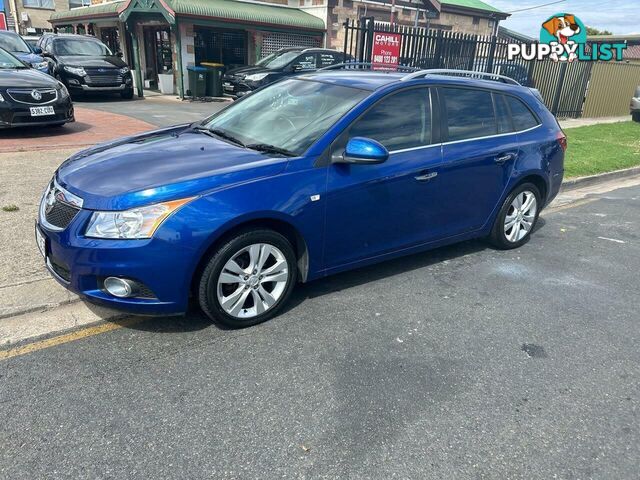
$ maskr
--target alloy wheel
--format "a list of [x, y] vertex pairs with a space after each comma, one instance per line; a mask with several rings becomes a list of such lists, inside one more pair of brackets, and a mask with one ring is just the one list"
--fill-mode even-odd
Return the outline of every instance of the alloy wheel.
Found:
[[531, 231], [536, 217], [537, 209], [537, 202], [535, 194], [529, 190], [524, 190], [516, 195], [509, 207], [504, 223], [504, 232], [506, 239], [510, 242], [515, 243], [521, 240]]
[[246, 319], [255, 317], [269, 311], [278, 301], [285, 291], [289, 277], [289, 267], [286, 259], [282, 251], [273, 245], [265, 243], [257, 243], [245, 247], [237, 252], [226, 262], [219, 275], [217, 282], [217, 298], [220, 305], [225, 312], [233, 317]]

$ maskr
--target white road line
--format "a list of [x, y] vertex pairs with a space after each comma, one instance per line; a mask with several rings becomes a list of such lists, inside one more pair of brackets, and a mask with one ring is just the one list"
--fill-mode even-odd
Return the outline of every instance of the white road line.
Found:
[[622, 244], [626, 244], [626, 242], [618, 239], [609, 238], [607, 237], [602, 237], [600, 236], [596, 238], [600, 239], [605, 240], [613, 242]]

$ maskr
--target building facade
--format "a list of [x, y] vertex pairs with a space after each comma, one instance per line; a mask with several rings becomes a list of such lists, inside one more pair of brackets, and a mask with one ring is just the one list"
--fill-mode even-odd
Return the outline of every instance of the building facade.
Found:
[[39, 35], [48, 31], [52, 31], [52, 26], [49, 21], [52, 14], [57, 11], [64, 11], [74, 8], [89, 5], [90, 0], [4, 0], [6, 10], [10, 27], [23, 35]]
[[[287, 46], [327, 47], [343, 50], [345, 20], [367, 16], [383, 22], [392, 20], [400, 24], [411, 25], [484, 35], [495, 33], [499, 21], [508, 16], [478, 0], [450, 0], [443, 2], [428, 0], [396, 0], [394, 8], [390, 0], [265, 0], [261, 1], [241, 0], [124, 0], [108, 1], [94, 0], [93, 5], [49, 13], [51, 26], [57, 31], [95, 35], [115, 52], [120, 51], [135, 73], [138, 92], [141, 96], [145, 88], [156, 89], [160, 83], [166, 84], [167, 76], [172, 76], [175, 92], [183, 96], [189, 92], [188, 67], [204, 63], [219, 63], [229, 67], [254, 63], [268, 54]], [[53, 2], [79, 0], [13, 0], [20, 2], [48, 1]]]

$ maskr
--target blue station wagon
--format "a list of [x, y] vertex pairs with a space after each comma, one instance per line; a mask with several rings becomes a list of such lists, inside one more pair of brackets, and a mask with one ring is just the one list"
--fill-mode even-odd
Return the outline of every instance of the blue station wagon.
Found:
[[73, 155], [60, 166], [42, 198], [36, 230], [37, 242], [50, 272], [62, 285], [94, 302], [140, 314], [178, 314], [186, 312], [191, 296], [213, 320], [230, 327], [250, 326], [270, 318], [283, 307], [297, 282], [307, 282], [343, 271], [475, 237], [484, 237], [501, 250], [520, 247], [530, 238], [541, 210], [552, 201], [561, 186], [566, 137], [535, 91], [494, 75], [488, 79], [430, 70], [411, 73], [341, 70], [335, 69], [284, 80], [248, 95], [200, 123], [171, 127], [102, 144]]

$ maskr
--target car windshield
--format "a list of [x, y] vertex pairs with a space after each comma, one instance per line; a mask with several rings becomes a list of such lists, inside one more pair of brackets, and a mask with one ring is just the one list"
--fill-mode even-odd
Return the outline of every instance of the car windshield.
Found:
[[11, 34], [0, 34], [0, 47], [10, 52], [17, 53], [31, 53], [30, 48], [20, 36]]
[[289, 79], [257, 91], [239, 102], [230, 106], [216, 114], [204, 123], [204, 127], [214, 131], [219, 131], [230, 137], [237, 139], [245, 145], [269, 145], [296, 155], [301, 155], [340, 118], [360, 101], [367, 96], [369, 92], [354, 88], [300, 79]]
[[276, 52], [262, 59], [256, 63], [257, 66], [261, 66], [270, 69], [279, 69], [285, 66], [297, 57], [300, 53], [300, 51], [286, 51], [282, 52]]
[[83, 56], [107, 56], [112, 55], [111, 51], [103, 44], [97, 41], [72, 38], [67, 38], [63, 39], [56, 39], [53, 45], [53, 52], [58, 55]]
[[17, 69], [28, 68], [18, 59], [6, 51], [0, 48], [0, 69]]

